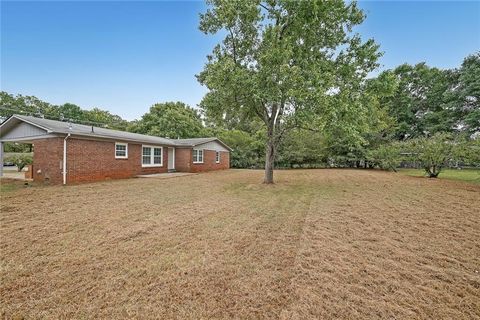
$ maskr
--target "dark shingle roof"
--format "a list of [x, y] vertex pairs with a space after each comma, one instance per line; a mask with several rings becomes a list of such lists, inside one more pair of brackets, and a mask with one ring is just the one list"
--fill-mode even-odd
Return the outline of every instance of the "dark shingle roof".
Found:
[[21, 115], [14, 115], [3, 122], [2, 125], [11, 119], [15, 118], [42, 128], [46, 130], [48, 133], [67, 134], [78, 135], [95, 138], [99, 138], [114, 139], [124, 141], [131, 141], [135, 142], [156, 144], [168, 146], [191, 147], [213, 141], [217, 141], [230, 150], [232, 149], [215, 137], [186, 139], [171, 139], [160, 137], [140, 134], [123, 131], [109, 129], [92, 126], [47, 119]]
[[173, 141], [165, 138], [146, 135], [122, 131], [103, 128], [79, 124], [64, 122], [53, 120], [21, 115], [13, 115], [17, 118], [41, 127], [53, 133], [57, 133], [79, 135], [100, 138], [108, 138], [129, 141], [133, 141], [166, 145], [174, 145]]

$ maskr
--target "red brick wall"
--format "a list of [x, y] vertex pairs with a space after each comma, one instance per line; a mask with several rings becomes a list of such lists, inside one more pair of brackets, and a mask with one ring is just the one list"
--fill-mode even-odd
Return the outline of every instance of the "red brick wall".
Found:
[[204, 159], [203, 163], [193, 163], [193, 158], [191, 158], [191, 168], [190, 172], [200, 172], [216, 170], [229, 169], [229, 152], [220, 152], [220, 163], [216, 163], [216, 152], [213, 150], [204, 150]]
[[[168, 150], [165, 146], [163, 149], [163, 167], [142, 167], [141, 162], [141, 144], [128, 143], [128, 159], [115, 159], [115, 141], [100, 141], [69, 138], [67, 141], [67, 183], [77, 182], [96, 181], [108, 179], [127, 178], [142, 174], [159, 173], [168, 172]], [[61, 184], [63, 181], [62, 169], [63, 155], [63, 138], [50, 138], [35, 141], [34, 148], [34, 180], [42, 182], [48, 181], [53, 184]], [[36, 173], [40, 169], [42, 173]]]
[[34, 145], [33, 152], [34, 150], [33, 159], [33, 177], [34, 181], [43, 182], [48, 182], [54, 184], [61, 184], [63, 181], [62, 170], [63, 148], [63, 138], [49, 138], [45, 139], [35, 140], [33, 144]]
[[230, 166], [230, 152], [221, 152], [220, 159], [220, 163], [215, 163], [216, 155], [215, 151], [211, 150], [204, 150], [204, 159], [203, 163], [193, 163], [192, 148], [176, 148], [175, 161], [175, 167], [176, 171], [181, 172], [200, 172], [216, 170], [228, 169]]
[[[105, 141], [85, 140], [72, 137], [67, 140], [67, 183], [105, 180], [106, 179], [128, 178], [141, 174], [161, 173], [168, 172], [168, 147], [163, 147], [163, 167], [141, 167], [141, 144], [128, 143], [128, 159], [115, 159], [115, 141]], [[33, 177], [35, 181], [45, 182], [47, 181], [53, 184], [61, 184], [63, 180], [62, 170], [63, 158], [63, 138], [51, 138], [34, 141], [34, 150]], [[175, 157], [175, 170], [181, 172], [198, 172], [225, 169], [229, 169], [229, 152], [221, 152], [220, 163], [215, 163], [215, 150], [204, 150], [204, 162], [200, 164], [193, 164], [192, 148], [176, 148]]]
[[168, 155], [167, 148], [163, 147], [163, 167], [142, 167], [141, 162], [142, 144], [128, 143], [128, 159], [115, 159], [115, 141], [100, 141], [77, 139], [73, 138], [67, 140], [67, 182], [72, 182], [95, 181], [109, 179], [127, 178], [142, 174], [162, 173], [167, 172]]
[[192, 149], [190, 148], [176, 148], [175, 151], [175, 170], [178, 172], [190, 172], [192, 163]]

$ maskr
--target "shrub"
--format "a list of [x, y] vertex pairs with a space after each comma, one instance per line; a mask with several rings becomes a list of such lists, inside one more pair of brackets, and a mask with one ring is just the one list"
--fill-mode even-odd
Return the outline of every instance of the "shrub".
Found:
[[379, 166], [381, 169], [388, 170], [392, 170], [396, 172], [396, 168], [400, 165], [401, 159], [398, 144], [392, 143], [394, 144], [383, 145], [374, 150], [370, 151], [368, 155], [368, 160], [374, 164]]
[[19, 154], [15, 154], [6, 156], [4, 160], [6, 162], [10, 162], [14, 163], [17, 167], [18, 171], [20, 172], [24, 167], [33, 163], [33, 158], [31, 154], [25, 153], [21, 153]]
[[465, 159], [469, 164], [477, 167], [480, 166], [480, 138], [475, 139], [477, 140], [473, 140], [468, 143], [466, 148], [465, 155]]
[[458, 155], [456, 152], [456, 145], [449, 134], [441, 133], [431, 137], [427, 137], [414, 139], [408, 142], [407, 145], [415, 159], [420, 162], [425, 171], [430, 178], [437, 178], [443, 167], [447, 165], [449, 161], [454, 160]]

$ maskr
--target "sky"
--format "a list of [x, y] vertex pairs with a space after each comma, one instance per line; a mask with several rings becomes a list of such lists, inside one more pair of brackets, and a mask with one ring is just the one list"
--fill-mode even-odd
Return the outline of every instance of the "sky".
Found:
[[[86, 109], [97, 107], [119, 115], [128, 120], [139, 119], [155, 102], [182, 101], [193, 107], [198, 105], [207, 90], [198, 83], [195, 77], [202, 69], [206, 61], [206, 57], [220, 40], [220, 36], [205, 35], [198, 30], [199, 14], [207, 9], [201, 1], [71, 1], [40, 1], [30, 2], [1, 0], [0, 59], [0, 88], [12, 94], [33, 95], [52, 104], [74, 103]], [[467, 2], [455, 1], [360, 1], [359, 6], [367, 13], [367, 18], [363, 24], [355, 29], [365, 38], [374, 38], [383, 53], [380, 70], [393, 68], [403, 63], [413, 64], [424, 61], [429, 65], [441, 68], [452, 68], [459, 67], [464, 57], [480, 50], [480, 0]]]

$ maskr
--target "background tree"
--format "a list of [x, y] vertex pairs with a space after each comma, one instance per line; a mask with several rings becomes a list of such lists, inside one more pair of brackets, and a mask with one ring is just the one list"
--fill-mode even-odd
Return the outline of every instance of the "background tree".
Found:
[[431, 137], [422, 137], [414, 139], [405, 144], [405, 146], [413, 158], [420, 163], [429, 178], [437, 178], [442, 169], [447, 165], [448, 161], [454, 161], [458, 155], [454, 152], [456, 151], [454, 142], [451, 134], [443, 133], [438, 133]]
[[445, 94], [451, 88], [454, 77], [451, 71], [432, 68], [423, 63], [413, 66], [406, 64], [400, 66], [391, 71], [386, 71], [381, 74], [379, 78], [385, 75], [385, 73], [393, 74], [396, 78], [397, 84], [394, 94], [383, 98], [382, 103], [388, 107], [389, 113], [396, 121], [396, 125], [394, 137], [399, 140], [431, 135], [440, 132], [451, 132], [453, 129], [453, 115], [451, 109], [446, 107], [445, 102]]
[[260, 131], [253, 134], [245, 131], [237, 130], [217, 130], [210, 135], [216, 136], [233, 149], [230, 155], [230, 165], [235, 168], [258, 168], [264, 160], [264, 132]]
[[455, 128], [461, 132], [465, 132], [470, 135], [480, 134], [480, 52], [475, 54], [470, 55], [464, 59], [462, 66], [453, 72], [456, 77], [451, 89], [449, 92], [447, 105], [449, 108], [454, 110]]
[[[388, 110], [388, 106], [382, 102], [386, 98], [391, 98], [397, 87], [396, 79], [391, 72], [385, 72], [376, 78], [369, 79], [359, 87], [358, 96], [354, 101], [341, 102], [358, 112], [353, 113], [349, 112], [339, 113], [335, 121], [331, 121], [330, 125], [325, 127], [324, 133], [326, 141], [329, 164], [335, 166], [361, 167], [360, 166], [368, 167], [368, 151], [377, 148], [378, 146], [389, 142], [393, 134], [392, 130], [395, 124], [394, 118], [389, 115]], [[344, 125], [346, 122], [352, 124], [349, 126]], [[348, 117], [346, 120], [341, 117]]]
[[120, 116], [112, 114], [108, 111], [102, 110], [96, 107], [92, 109], [84, 111], [85, 117], [88, 121], [92, 123], [105, 124], [105, 128], [106, 127], [110, 129], [122, 130], [126, 130], [128, 125], [128, 121], [124, 120]]
[[326, 114], [331, 113], [333, 118], [340, 113], [349, 113], [355, 111], [347, 107], [340, 111], [344, 105], [338, 103], [355, 100], [357, 88], [369, 72], [376, 67], [377, 45], [371, 40], [363, 43], [358, 34], [352, 34], [352, 27], [364, 21], [364, 15], [355, 2], [331, 1], [285, 1], [281, 0], [251, 1], [210, 0], [207, 12], [201, 15], [200, 30], [208, 34], [214, 34], [221, 31], [227, 35], [213, 50], [204, 69], [197, 79], [210, 90], [200, 104], [206, 112], [226, 119], [248, 117], [257, 117], [264, 123], [266, 130], [265, 183], [273, 183], [273, 166], [277, 147], [285, 131], [294, 126], [312, 125], [312, 115], [322, 116], [322, 120], [327, 120]]
[[467, 149], [465, 158], [468, 164], [478, 167], [480, 167], [480, 139], [478, 138], [470, 141], [466, 143], [468, 143], [468, 147]]
[[5, 92], [0, 92], [0, 117], [5, 119], [14, 114], [27, 115], [62, 121], [70, 121], [83, 124], [125, 130], [128, 122], [117, 115], [111, 114], [110, 112], [96, 108], [89, 110], [82, 109], [81, 107], [71, 103], [66, 103], [62, 105], [53, 105], [47, 102], [42, 101], [34, 96], [12, 95]]
[[320, 132], [316, 132], [303, 129], [294, 129], [287, 132], [284, 138], [281, 142], [278, 149], [278, 154], [276, 162], [283, 167], [313, 167], [324, 166], [327, 162], [327, 145], [325, 135]]
[[40, 116], [47, 113], [52, 113], [55, 108], [56, 107], [33, 96], [13, 95], [3, 91], [0, 91], [0, 117], [4, 119], [16, 113], [19, 114], [26, 114], [36, 116]]
[[[75, 123], [105, 127], [120, 130], [125, 130], [127, 126], [128, 122], [119, 116], [98, 108], [94, 108], [90, 110], [86, 110], [74, 104], [68, 103], [58, 106], [43, 101], [33, 96], [13, 95], [2, 91], [0, 94], [0, 122], [14, 114], [34, 116], [63, 121], [71, 121]], [[5, 143], [5, 152], [32, 152], [32, 145], [20, 143]]]
[[188, 138], [201, 137], [204, 133], [204, 128], [200, 116], [196, 110], [181, 102], [167, 102], [153, 105], [148, 113], [144, 114], [141, 119], [132, 123], [128, 128], [129, 131], [144, 134], [173, 138]]
[[370, 162], [374, 165], [378, 165], [382, 169], [387, 170], [391, 170], [395, 172], [397, 171], [396, 168], [398, 168], [402, 159], [400, 153], [399, 143], [392, 143], [390, 144], [385, 144], [380, 146], [375, 149], [369, 151], [368, 156]]

